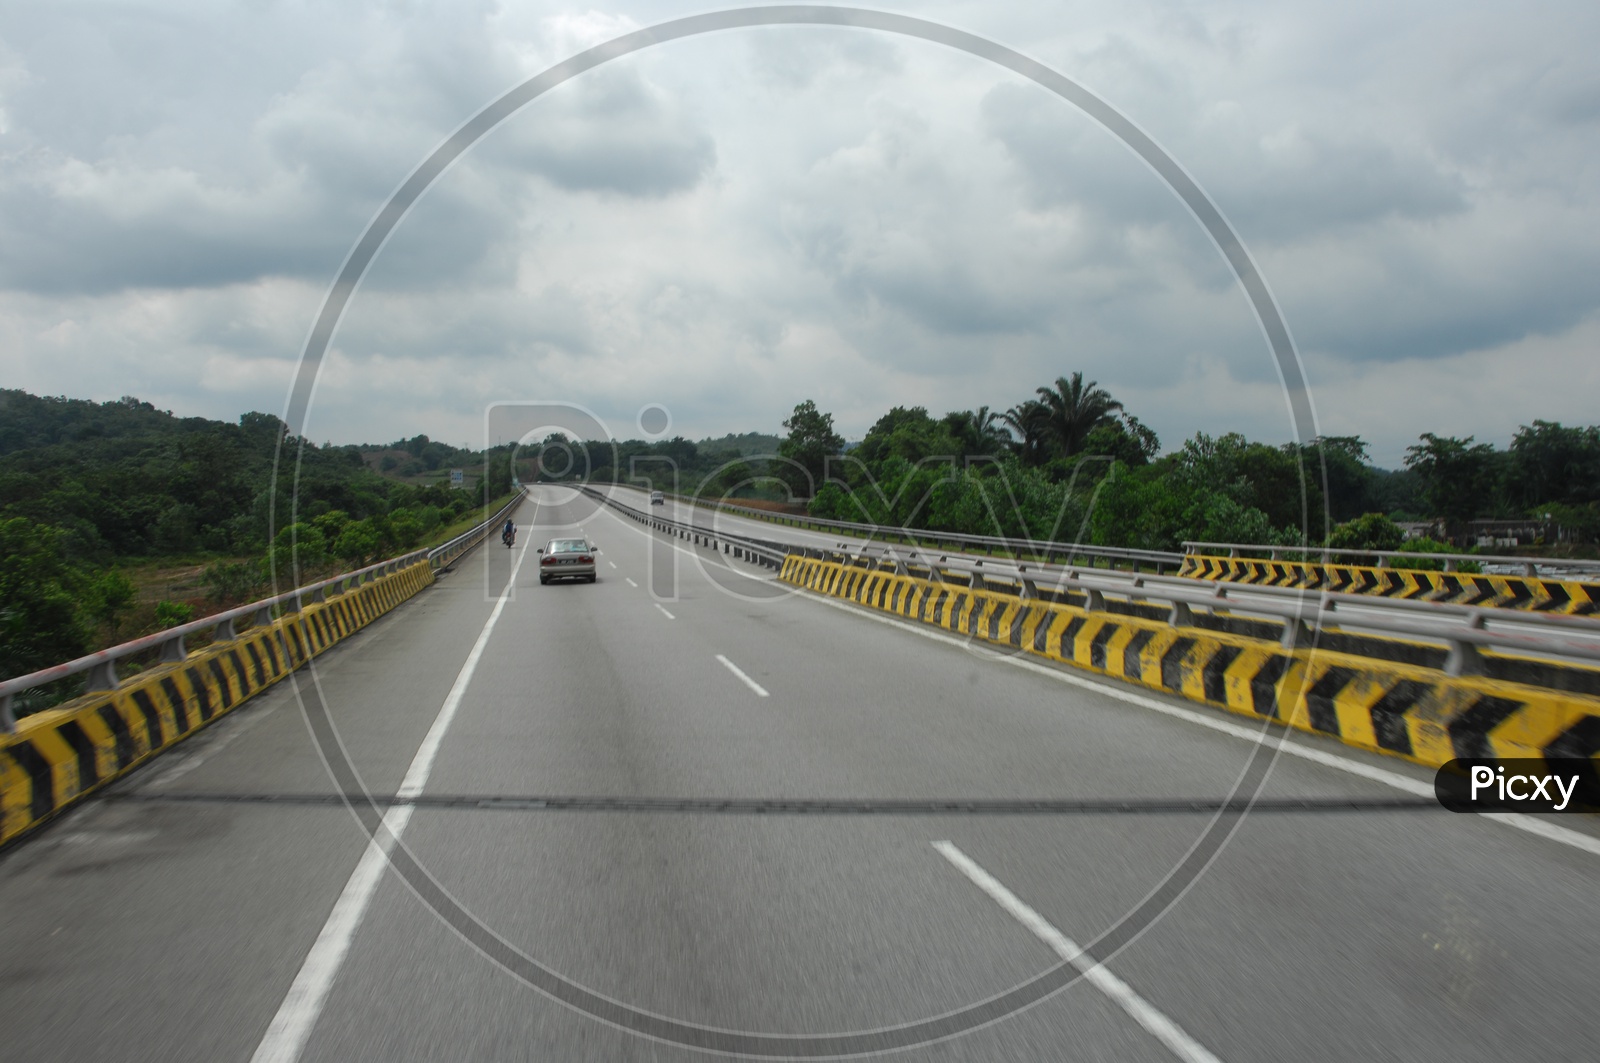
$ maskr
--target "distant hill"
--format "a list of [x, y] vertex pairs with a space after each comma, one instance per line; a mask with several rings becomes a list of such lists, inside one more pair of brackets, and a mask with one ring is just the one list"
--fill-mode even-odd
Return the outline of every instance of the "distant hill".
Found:
[[[287, 426], [273, 414], [245, 412], [236, 423], [177, 416], [131, 396], [107, 402], [33, 395], [19, 389], [0, 390], [0, 519], [21, 518], [58, 528], [72, 560], [104, 565], [120, 558], [209, 552], [247, 554], [265, 549], [274, 460], [279, 439], [287, 439]], [[297, 498], [302, 519], [335, 509], [359, 519], [414, 501], [396, 494], [406, 488], [385, 473], [382, 453], [370, 469], [360, 447], [306, 444], [301, 455], [298, 487], [286, 481], [277, 492], [277, 527], [288, 524], [290, 502]], [[393, 473], [405, 477], [453, 462], [482, 464], [484, 456], [433, 443], [422, 435], [390, 445]]]

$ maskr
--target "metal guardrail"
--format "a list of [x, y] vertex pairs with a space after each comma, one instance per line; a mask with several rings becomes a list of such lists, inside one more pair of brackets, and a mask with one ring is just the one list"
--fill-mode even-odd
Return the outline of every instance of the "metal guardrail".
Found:
[[116, 672], [116, 661], [157, 649], [162, 663], [181, 662], [187, 658], [187, 638], [210, 630], [214, 642], [236, 638], [239, 620], [249, 618], [253, 627], [271, 623], [273, 610], [281, 608], [281, 615], [297, 612], [306, 604], [319, 602], [426, 559], [437, 568], [445, 567], [478, 542], [523, 500], [520, 496], [475, 528], [433, 550], [418, 550], [257, 601], [120, 644], [68, 662], [0, 682], [0, 733], [13, 733], [17, 727], [12, 708], [15, 694], [88, 671], [87, 692], [116, 691], [121, 681]]
[[[1157, 602], [1169, 606], [1168, 624], [1190, 625], [1194, 608], [1281, 620], [1283, 628], [1279, 644], [1289, 649], [1309, 642], [1317, 629], [1338, 630], [1343, 626], [1331, 617], [1341, 604], [1371, 607], [1371, 596], [1309, 592], [1279, 588], [1302, 598], [1299, 602], [1257, 601], [1246, 604], [1228, 597], [1229, 591], [1255, 594], [1263, 589], [1211, 581], [1142, 577], [1125, 580], [1088, 578], [1070, 571], [1031, 570], [982, 564], [950, 564], [947, 560], [864, 552], [855, 554], [809, 548], [797, 550], [811, 557], [826, 558], [831, 554], [846, 563], [911, 575], [910, 564], [929, 569], [930, 577], [942, 582], [945, 575], [965, 576], [970, 586], [1036, 598], [1042, 585], [1051, 592], [1074, 591], [1084, 594], [1087, 610], [1104, 609], [1106, 593], [1133, 601]], [[1441, 611], [1427, 618], [1360, 617], [1350, 627], [1443, 642], [1448, 651], [1443, 671], [1452, 676], [1484, 673], [1479, 647], [1498, 648], [1600, 661], [1600, 643], [1487, 629], [1488, 621], [1505, 619], [1498, 610], [1415, 602], [1409, 605]], [[1538, 623], [1600, 631], [1593, 622], [1577, 617], [1543, 617]], [[1446, 615], [1463, 617], [1467, 623], [1452, 625], [1433, 621]], [[1196, 584], [1213, 588], [1211, 592], [1180, 586]], [[1014, 586], [995, 586], [996, 577]]]
[[427, 552], [428, 559], [435, 569], [447, 568], [486, 537], [490, 530], [494, 528], [523, 502], [526, 496], [525, 490], [519, 489], [513, 499], [485, 521], [459, 536]]
[[[1289, 648], [1309, 643], [1318, 629], [1332, 631], [1349, 628], [1441, 642], [1447, 650], [1444, 672], [1453, 676], [1485, 673], [1480, 647], [1600, 661], [1600, 642], [1560, 637], [1563, 630], [1600, 634], [1600, 624], [1584, 616], [1514, 613], [1480, 606], [1375, 598], [1365, 595], [1263, 586], [1136, 573], [1128, 577], [1084, 577], [1076, 566], [1029, 562], [986, 561], [922, 553], [917, 548], [903, 554], [891, 544], [863, 544], [854, 551], [752, 539], [716, 531], [630, 507], [590, 487], [581, 490], [644, 524], [708, 542], [744, 540], [770, 565], [781, 568], [783, 556], [795, 554], [910, 575], [911, 564], [928, 570], [930, 578], [942, 581], [945, 574], [965, 577], [970, 585], [1037, 598], [1041, 586], [1052, 592], [1082, 592], [1088, 610], [1103, 609], [1107, 593], [1131, 602], [1153, 602], [1168, 605], [1168, 622], [1177, 626], [1191, 622], [1195, 607], [1214, 613], [1281, 621], [1280, 645]], [[1343, 625], [1335, 616], [1343, 605], [1373, 612], [1380, 604], [1383, 611], [1408, 615], [1358, 617]], [[1551, 629], [1537, 634], [1505, 630], [1505, 625]], [[1240, 601], [1239, 594], [1258, 600]]]
[[1527, 577], [1537, 577], [1539, 568], [1566, 570], [1600, 577], [1600, 561], [1569, 559], [1531, 559], [1525, 556], [1458, 553], [1428, 553], [1388, 550], [1341, 548], [1326, 548], [1310, 546], [1272, 546], [1257, 544], [1220, 543], [1183, 541], [1184, 555], [1208, 554], [1213, 556], [1244, 557], [1241, 551], [1269, 555], [1265, 559], [1275, 561], [1320, 559], [1324, 564], [1336, 557], [1378, 558], [1376, 567], [1391, 567], [1392, 558], [1443, 561], [1444, 571], [1455, 572], [1461, 562], [1497, 565], [1520, 566]]
[[[1154, 565], [1156, 574], [1163, 574], [1166, 568], [1180, 566], [1185, 556], [1179, 553], [996, 536], [987, 536], [856, 522], [786, 514], [717, 500], [707, 500], [694, 497], [672, 496], [695, 505], [804, 529], [847, 532], [876, 539], [891, 536], [920, 544], [945, 545], [961, 548], [1003, 549], [1013, 553], [1041, 556], [1048, 562], [1058, 558], [1071, 562], [1077, 559], [1131, 562], [1136, 573], [1142, 564]], [[615, 484], [619, 487], [638, 490], [627, 484]]]
[[709, 546], [743, 560], [749, 560], [770, 568], [781, 568], [784, 559], [798, 549], [788, 544], [717, 531], [631, 507], [596, 489], [586, 486], [578, 486], [579, 491], [656, 530], [668, 531], [693, 540], [696, 544]]

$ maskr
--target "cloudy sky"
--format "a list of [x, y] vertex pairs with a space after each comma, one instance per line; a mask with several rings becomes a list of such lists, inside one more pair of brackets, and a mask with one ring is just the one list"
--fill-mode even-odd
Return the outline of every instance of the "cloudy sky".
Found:
[[[418, 432], [479, 445], [489, 403], [528, 400], [575, 402], [627, 437], [645, 403], [665, 405], [683, 435], [776, 429], [792, 406], [810, 396], [855, 438], [892, 404], [1005, 408], [1073, 369], [1100, 381], [1173, 446], [1200, 429], [1280, 442], [1293, 434], [1276, 367], [1237, 281], [1180, 200], [1115, 138], [1068, 104], [1009, 72], [937, 45], [862, 30], [776, 27], [717, 33], [632, 54], [562, 85], [504, 122], [426, 192], [374, 263], [335, 337], [305, 432], [315, 440], [382, 442]], [[1527, 4], [1097, 0], [1069, 3], [878, 3], [1018, 48], [1094, 90], [1162, 144], [1219, 204], [1259, 263], [1299, 344], [1322, 432], [1366, 437], [1380, 464], [1394, 465], [1422, 430], [1504, 442], [1532, 418], [1596, 424], [1600, 365], [1600, 7], [1589, 0]], [[102, 400], [133, 394], [176, 412], [232, 419], [250, 408], [280, 413], [311, 322], [351, 245], [408, 172], [483, 105], [551, 64], [630, 29], [717, 6], [634, 0], [597, 8], [556, 2], [57, 3], [0, 7], [0, 385]]]

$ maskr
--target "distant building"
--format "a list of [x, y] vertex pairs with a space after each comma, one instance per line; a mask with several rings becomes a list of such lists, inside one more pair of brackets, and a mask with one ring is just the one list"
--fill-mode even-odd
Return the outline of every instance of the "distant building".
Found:
[[1396, 522], [1403, 533], [1403, 538], [1407, 540], [1426, 538], [1443, 539], [1444, 531], [1442, 522], [1437, 520], [1431, 521], [1406, 521]]
[[1468, 526], [1468, 542], [1480, 547], [1509, 547], [1531, 545], [1544, 539], [1547, 529], [1544, 522], [1529, 517], [1509, 520], [1497, 520], [1483, 519], [1471, 521]]

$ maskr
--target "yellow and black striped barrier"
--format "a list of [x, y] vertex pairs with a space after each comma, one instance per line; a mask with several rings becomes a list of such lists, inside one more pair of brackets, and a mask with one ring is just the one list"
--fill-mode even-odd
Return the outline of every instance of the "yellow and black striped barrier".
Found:
[[188, 655], [183, 661], [158, 665], [122, 682], [116, 690], [89, 694], [63, 706], [24, 717], [13, 734], [0, 735], [0, 845], [5, 844], [87, 794], [122, 775], [273, 684], [331, 646], [381, 617], [434, 582], [434, 570], [427, 560], [420, 561], [323, 601], [305, 604], [300, 610]]
[[1588, 615], [1600, 610], [1600, 584], [1522, 576], [1497, 575], [1228, 557], [1191, 554], [1185, 556], [1177, 575], [1196, 579], [1418, 600], [1484, 607], [1517, 609], [1575, 615]]
[[787, 557], [779, 578], [797, 586], [1230, 711], [1334, 737], [1355, 746], [1400, 756], [1433, 767], [1464, 757], [1509, 759], [1594, 757], [1600, 750], [1600, 698], [1480, 677], [1452, 677], [1435, 669], [1307, 648], [1286, 649], [1275, 642], [965, 586], [793, 555]]

